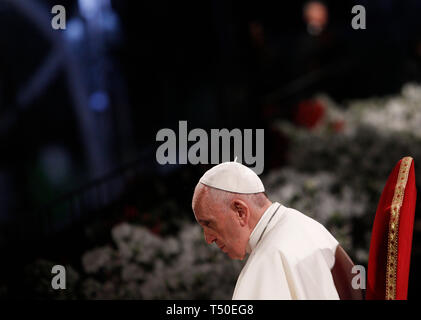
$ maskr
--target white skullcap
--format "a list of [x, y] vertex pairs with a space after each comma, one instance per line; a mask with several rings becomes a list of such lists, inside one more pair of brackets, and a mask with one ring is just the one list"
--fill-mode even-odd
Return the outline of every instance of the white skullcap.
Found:
[[231, 192], [247, 194], [264, 192], [265, 190], [262, 182], [255, 172], [246, 166], [236, 162], [225, 162], [215, 166], [207, 171], [201, 178], [199, 182], [207, 186]]

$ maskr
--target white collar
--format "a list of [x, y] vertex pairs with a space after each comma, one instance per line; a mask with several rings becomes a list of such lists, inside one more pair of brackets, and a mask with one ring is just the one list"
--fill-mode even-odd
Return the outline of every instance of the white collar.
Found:
[[[266, 209], [266, 210], [261, 217], [250, 235], [248, 243], [246, 250], [247, 253], [251, 253], [251, 252], [257, 245], [261, 236], [264, 234], [262, 233], [266, 231], [270, 231], [266, 229], [271, 219], [275, 213], [281, 206], [278, 202], [274, 202], [270, 207]], [[276, 213], [279, 215], [282, 213], [278, 212]]]

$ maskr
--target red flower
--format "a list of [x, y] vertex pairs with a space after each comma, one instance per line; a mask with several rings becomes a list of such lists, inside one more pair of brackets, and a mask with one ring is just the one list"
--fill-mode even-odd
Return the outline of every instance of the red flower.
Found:
[[339, 133], [337, 132], [342, 132], [344, 130], [345, 122], [342, 120], [338, 120], [334, 122], [331, 125], [334, 132]]
[[159, 235], [161, 233], [162, 227], [161, 223], [159, 222], [158, 222], [150, 229], [151, 231], [151, 232], [157, 235]]
[[311, 129], [315, 127], [320, 123], [324, 116], [325, 112], [325, 108], [320, 101], [316, 100], [305, 100], [299, 103], [297, 111], [295, 115], [295, 122], [299, 125]]
[[125, 218], [130, 220], [138, 216], [139, 214], [139, 213], [136, 207], [132, 206], [126, 206], [124, 209], [124, 216]]
[[272, 104], [267, 104], [262, 107], [263, 111], [262, 109], [263, 117], [266, 119], [270, 119], [274, 117], [278, 113], [278, 109], [279, 109], [276, 105]]

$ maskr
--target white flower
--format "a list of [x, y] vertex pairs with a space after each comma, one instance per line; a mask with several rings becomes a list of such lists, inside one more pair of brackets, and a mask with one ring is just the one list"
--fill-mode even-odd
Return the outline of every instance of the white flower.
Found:
[[130, 264], [123, 265], [123, 267], [121, 271], [121, 274], [122, 280], [126, 281], [137, 280], [141, 280], [145, 278], [145, 271], [135, 263], [128, 263]]
[[140, 288], [141, 296], [142, 294], [143, 299], [162, 299], [168, 296], [168, 291], [166, 286], [165, 281], [162, 277], [156, 276], [155, 273], [152, 273], [147, 276], [146, 280], [142, 285]]
[[421, 101], [421, 86], [418, 84], [412, 83], [408, 83], [403, 86], [401, 91], [404, 98], [410, 99], [418, 102]]
[[100, 268], [105, 266], [111, 261], [111, 257], [113, 253], [113, 249], [109, 246], [105, 246], [105, 247], [98, 248], [91, 251], [86, 252], [82, 257], [82, 264], [84, 268], [84, 270], [88, 273], [93, 273], [97, 272]]
[[118, 243], [119, 242], [124, 241], [131, 236], [132, 228], [128, 223], [122, 223], [118, 225], [113, 227], [112, 232], [112, 237], [114, 241]]
[[163, 253], [167, 256], [173, 255], [178, 253], [180, 250], [180, 243], [174, 237], [170, 237], [166, 239], [165, 240], [163, 246]]
[[129, 260], [133, 257], [134, 253], [134, 251], [130, 245], [129, 243], [123, 242], [119, 242], [117, 243], [118, 251], [118, 255], [124, 260]]
[[180, 239], [182, 243], [183, 244], [190, 243], [194, 243], [198, 241], [200, 239], [204, 240], [203, 236], [202, 231], [199, 225], [197, 224], [190, 224], [183, 228], [180, 234]]
[[82, 287], [83, 295], [88, 299], [94, 299], [98, 298], [99, 292], [101, 291], [102, 285], [100, 282], [95, 280], [91, 278], [88, 278], [83, 282]]
[[120, 296], [122, 296], [125, 298], [138, 300], [143, 298], [142, 295], [140, 288], [141, 290], [141, 288], [137, 281], [128, 281], [130, 282], [126, 282], [120, 289]]

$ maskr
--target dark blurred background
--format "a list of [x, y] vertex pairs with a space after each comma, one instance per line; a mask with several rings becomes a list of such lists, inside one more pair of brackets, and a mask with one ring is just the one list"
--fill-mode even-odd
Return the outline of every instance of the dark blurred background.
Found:
[[[265, 129], [265, 170], [263, 174], [273, 195], [285, 194], [286, 178], [298, 197], [271, 199], [301, 208], [310, 192], [299, 190], [301, 181], [294, 174], [307, 174], [310, 179], [325, 171], [339, 179], [325, 190], [330, 199], [343, 203], [346, 191], [364, 199], [366, 206], [355, 214], [353, 205], [320, 220], [339, 238], [343, 229], [349, 253], [356, 263], [366, 265], [370, 233], [378, 199], [389, 173], [400, 158], [410, 154], [419, 165], [421, 117], [417, 103], [421, 102], [419, 84], [421, 72], [421, 1], [286, 1], [277, 4], [263, 1], [174, 1], [82, 0], [76, 1], [0, 0], [0, 246], [1, 250], [0, 297], [11, 298], [225, 298], [229, 299], [241, 264], [232, 264], [215, 252], [201, 259], [197, 253], [207, 246], [184, 249], [183, 230], [194, 222], [191, 206], [192, 191], [199, 178], [210, 165], [160, 165], [155, 161], [156, 133], [163, 128], [171, 128], [177, 133], [179, 120], [188, 120], [188, 130], [195, 128], [261, 128]], [[154, 283], [152, 278], [175, 276], [165, 272], [182, 253], [196, 258], [184, 268], [199, 268], [201, 275], [221, 265], [220, 273], [215, 273], [215, 282], [227, 283], [227, 288], [218, 292], [218, 286], [205, 290], [207, 279], [179, 275], [179, 284]], [[120, 231], [136, 237], [130, 250], [150, 239], [159, 249], [148, 258], [124, 258], [124, 247], [117, 239]], [[55, 264], [67, 265], [74, 275], [65, 294], [50, 289], [51, 266]], [[354, 109], [372, 110], [375, 119], [393, 113], [395, 103], [407, 116], [399, 128], [393, 127], [386, 116], [384, 122], [366, 122], [353, 115]], [[415, 270], [420, 260], [420, 222], [416, 219], [414, 234], [410, 294], [421, 288]], [[357, 4], [366, 7], [367, 21], [365, 30], [353, 30], [351, 8]], [[53, 30], [51, 8], [58, 3], [66, 8], [66, 30]], [[329, 109], [343, 115], [328, 125], [332, 130], [325, 134], [322, 128], [332, 113]], [[170, 238], [175, 246], [171, 253], [160, 252]], [[219, 277], [227, 268], [234, 270], [227, 280]], [[89, 260], [89, 251], [108, 248]], [[346, 135], [346, 128], [356, 129], [350, 135]], [[88, 269], [96, 261], [99, 267]]]

